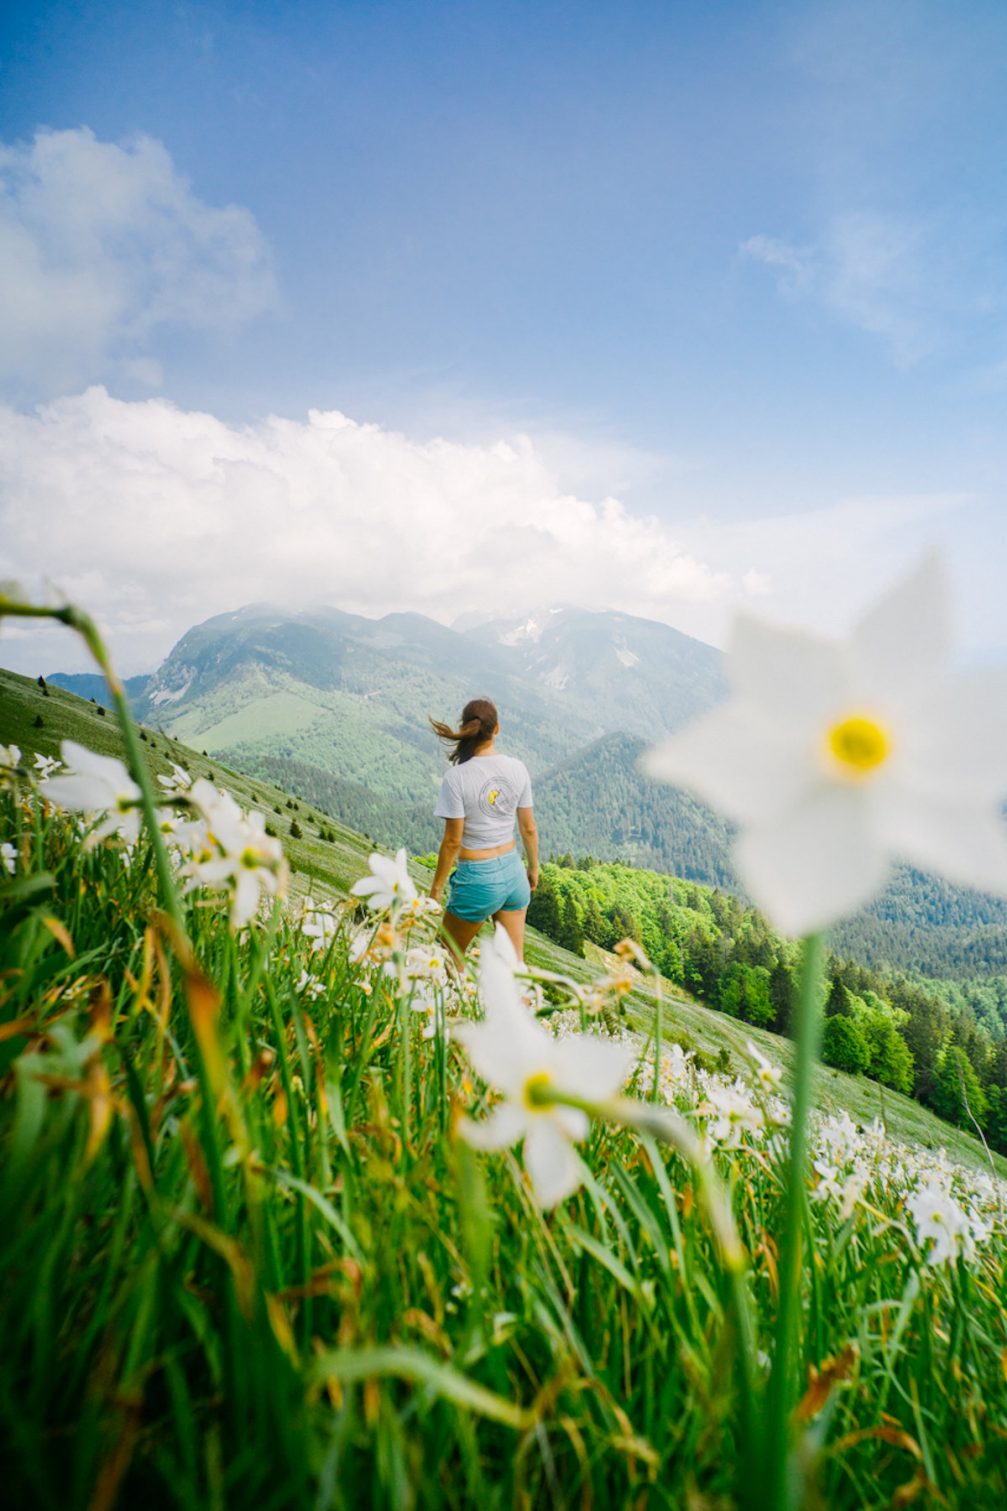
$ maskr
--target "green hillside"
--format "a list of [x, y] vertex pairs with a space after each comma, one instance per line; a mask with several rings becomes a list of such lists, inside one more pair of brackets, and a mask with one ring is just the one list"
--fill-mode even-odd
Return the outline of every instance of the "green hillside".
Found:
[[[278, 786], [233, 769], [151, 729], [144, 728], [144, 751], [152, 772], [167, 774], [175, 760], [194, 776], [205, 776], [229, 788], [243, 806], [263, 811], [281, 837], [292, 868], [294, 893], [341, 894], [366, 870], [371, 840], [334, 821], [315, 805], [290, 796]], [[122, 756], [122, 744], [113, 718], [68, 692], [52, 687], [46, 696], [32, 680], [0, 668], [0, 744], [18, 744], [23, 752], [58, 756], [60, 740], [70, 738], [101, 753]], [[818, 1102], [825, 1110], [845, 1110], [860, 1124], [882, 1116], [893, 1138], [935, 1150], [944, 1146], [961, 1163], [982, 1168], [986, 1157], [977, 1139], [941, 1120], [909, 1098], [873, 1082], [823, 1067], [818, 1072]], [[727, 1067], [742, 1070], [744, 1044], [749, 1039], [786, 1069], [792, 1060], [789, 1040], [705, 1006], [673, 983], [667, 984], [662, 1007], [665, 1035]], [[528, 949], [530, 962], [583, 984], [599, 975], [599, 957], [583, 958], [531, 928]], [[624, 1000], [628, 1024], [643, 1035], [653, 1033], [654, 994], [641, 977], [641, 985]], [[414, 861], [412, 872], [421, 883], [429, 880], [429, 869]], [[995, 1155], [998, 1169], [1007, 1175], [1007, 1162]], [[290, 834], [294, 822], [303, 831], [299, 839]]]

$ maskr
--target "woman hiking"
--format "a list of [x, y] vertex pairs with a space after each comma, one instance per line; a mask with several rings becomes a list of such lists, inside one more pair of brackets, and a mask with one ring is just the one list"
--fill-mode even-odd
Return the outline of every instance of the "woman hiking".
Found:
[[[451, 878], [444, 919], [445, 929], [461, 957], [485, 921], [491, 918], [505, 927], [519, 959], [523, 959], [526, 910], [539, 876], [537, 827], [534, 819], [530, 777], [523, 761], [495, 750], [499, 724], [497, 709], [489, 699], [477, 698], [466, 704], [458, 730], [433, 719], [429, 720], [436, 734], [450, 746], [450, 766], [443, 779], [434, 815], [446, 821], [430, 895], [439, 901], [446, 882]], [[522, 864], [514, 836], [515, 817], [525, 851], [526, 865]]]

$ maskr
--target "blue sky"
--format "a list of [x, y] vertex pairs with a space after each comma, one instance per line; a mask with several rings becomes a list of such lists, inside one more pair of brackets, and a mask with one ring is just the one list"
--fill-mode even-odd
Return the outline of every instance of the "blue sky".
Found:
[[[716, 640], [731, 604], [757, 597], [768, 609], [833, 625], [927, 542], [942, 542], [953, 556], [970, 652], [1007, 651], [997, 560], [1006, 544], [1004, 406], [1007, 391], [1006, 9], [1000, 4], [539, 3], [34, 4], [29, 0], [0, 21], [0, 138], [7, 150], [7, 232], [32, 236], [30, 296], [17, 296], [24, 359], [1, 376], [17, 458], [7, 477], [8, 571], [28, 573], [33, 534], [25, 517], [33, 477], [49, 502], [47, 540], [76, 505], [50, 466], [54, 447], [94, 482], [94, 530], [121, 528], [99, 505], [110, 413], [69, 408], [40, 432], [35, 408], [104, 385], [118, 438], [108, 498], [157, 451], [159, 497], [186, 486], [187, 460], [161, 442], [170, 406], [180, 448], [196, 411], [242, 435], [275, 414], [303, 427], [309, 410], [336, 411], [375, 430], [374, 489], [419, 486], [387, 454], [393, 431], [421, 448], [440, 436], [456, 448], [442, 492], [464, 498], [457, 479], [476, 474], [471, 511], [522, 510], [485, 478], [493, 448], [527, 435], [538, 462], [521, 486], [595, 505], [615, 494], [633, 521], [657, 520], [663, 545], [698, 565], [694, 584], [671, 572], [639, 593], [639, 607]], [[187, 584], [152, 571], [127, 584], [126, 564], [77, 542], [71, 575], [77, 591], [108, 596], [113, 631], [149, 659], [192, 619], [262, 593], [252, 564]], [[60, 196], [93, 160], [96, 203], [126, 169], [134, 187], [97, 227]], [[454, 595], [434, 580], [394, 591], [446, 619], [489, 591], [473, 567]], [[630, 579], [558, 576], [559, 597], [630, 607]], [[24, 310], [52, 306], [44, 279], [73, 263], [65, 330], [36, 335]], [[69, 135], [62, 178], [26, 153], [40, 128]], [[306, 488], [310, 438], [295, 432], [295, 459], [276, 462], [287, 501]], [[497, 605], [525, 608], [518, 545], [493, 538], [515, 574]], [[209, 535], [234, 533], [236, 501], [205, 496]], [[392, 592], [352, 595], [336, 571], [337, 599], [376, 612], [397, 604]], [[450, 543], [467, 524], [432, 502], [429, 523]], [[389, 502], [363, 493], [360, 506], [387, 524]], [[160, 144], [137, 168], [136, 137]], [[163, 189], [135, 190], [140, 170]], [[233, 225], [206, 219], [239, 206]]]

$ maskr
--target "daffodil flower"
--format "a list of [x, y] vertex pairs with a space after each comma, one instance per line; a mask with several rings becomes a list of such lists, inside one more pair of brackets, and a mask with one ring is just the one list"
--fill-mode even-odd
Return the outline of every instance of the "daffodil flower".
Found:
[[418, 895], [416, 887], [408, 871], [406, 850], [403, 846], [397, 853], [394, 860], [374, 852], [369, 859], [370, 874], [357, 881], [350, 890], [352, 895], [365, 898], [368, 908], [375, 912], [412, 906]]
[[36, 752], [34, 759], [34, 776], [37, 781], [47, 780], [59, 771], [61, 764], [58, 760]]
[[615, 1095], [624, 1086], [635, 1052], [631, 1046], [583, 1036], [557, 1040], [523, 1007], [513, 972], [516, 961], [500, 926], [492, 945], [483, 950], [480, 961], [480, 991], [486, 1012], [482, 1022], [458, 1025], [453, 1033], [463, 1044], [476, 1071], [490, 1085], [503, 1092], [504, 1099], [481, 1124], [463, 1117], [458, 1131], [474, 1148], [499, 1149], [524, 1140], [524, 1162], [537, 1200], [544, 1208], [552, 1207], [575, 1190], [580, 1181], [580, 1167], [572, 1145], [586, 1138], [590, 1120], [583, 1106], [563, 1105], [563, 1096], [579, 1103], [598, 1104]]
[[985, 1240], [991, 1232], [989, 1225], [975, 1213], [964, 1210], [937, 1179], [931, 1179], [920, 1186], [907, 1200], [907, 1207], [915, 1225], [918, 1240], [926, 1249], [926, 1261], [933, 1266], [954, 1260], [960, 1253], [969, 1260], [975, 1257], [977, 1243]]
[[255, 914], [261, 891], [271, 896], [284, 895], [287, 881], [287, 869], [280, 841], [266, 833], [264, 816], [256, 812], [245, 814], [230, 794], [215, 787], [205, 779], [199, 779], [191, 788], [189, 797], [200, 816], [200, 822], [190, 826], [187, 841], [192, 856], [185, 869], [190, 879], [190, 888], [203, 885], [213, 888], [228, 888], [231, 896], [231, 923], [235, 930], [243, 928]]
[[46, 799], [62, 809], [94, 816], [102, 815], [102, 821], [88, 836], [85, 847], [89, 848], [115, 834], [128, 845], [137, 841], [141, 825], [140, 790], [121, 761], [113, 757], [101, 756], [70, 740], [61, 743], [61, 755], [66, 772], [40, 782], [39, 790]]
[[174, 796], [185, 792], [192, 785], [192, 780], [188, 772], [176, 762], [172, 762], [172, 775], [159, 774], [157, 778], [158, 783], [162, 786], [167, 794]]
[[652, 776], [689, 789], [717, 808], [740, 827], [733, 855], [737, 875], [758, 904], [786, 934], [812, 933], [855, 911], [882, 888], [894, 860], [906, 861], [962, 884], [1007, 895], [1007, 837], [999, 807], [1007, 791], [1007, 686], [1002, 675], [956, 672], [950, 664], [949, 593], [943, 561], [932, 555], [862, 617], [847, 641], [835, 643], [742, 616], [735, 623], [725, 666], [733, 695], [722, 705], [647, 753], [643, 764]]
[[312, 898], [307, 897], [304, 904], [301, 925], [301, 933], [311, 941], [310, 946], [312, 953], [322, 953], [328, 950], [338, 931], [338, 920], [335, 914], [330, 908], [316, 904]]

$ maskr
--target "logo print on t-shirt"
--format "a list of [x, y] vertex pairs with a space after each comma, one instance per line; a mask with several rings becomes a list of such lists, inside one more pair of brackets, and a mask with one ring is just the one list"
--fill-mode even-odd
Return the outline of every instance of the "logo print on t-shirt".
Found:
[[491, 779], [484, 783], [479, 793], [478, 804], [480, 811], [490, 817], [507, 816], [515, 811], [516, 799], [511, 788], [505, 783]]

